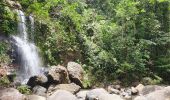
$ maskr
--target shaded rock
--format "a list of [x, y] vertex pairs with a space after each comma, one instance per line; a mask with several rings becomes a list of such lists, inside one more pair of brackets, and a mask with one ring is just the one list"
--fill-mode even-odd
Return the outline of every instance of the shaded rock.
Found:
[[123, 100], [119, 95], [113, 94], [104, 93], [104, 94], [99, 95], [98, 100]]
[[47, 100], [78, 100], [72, 93], [65, 90], [59, 90], [55, 91], [52, 95], [47, 98]]
[[66, 68], [60, 65], [56, 66], [52, 66], [49, 71], [48, 76], [49, 82], [52, 83], [56, 84], [61, 83], [70, 83], [70, 82], [67, 70]]
[[35, 95], [27, 95], [26, 100], [46, 100], [46, 98], [41, 96]]
[[133, 95], [137, 95], [138, 94], [138, 90], [136, 88], [132, 87], [131, 88], [131, 94]]
[[54, 86], [49, 87], [48, 92], [48, 94], [50, 94], [55, 91], [58, 90], [65, 90], [70, 92], [74, 94], [78, 92], [79, 91], [81, 87], [73, 83], [69, 84], [61, 84]]
[[32, 88], [37, 85], [43, 86], [47, 86], [46, 85], [48, 81], [48, 78], [44, 75], [36, 75], [38, 76], [34, 76], [32, 77], [28, 80], [27, 85], [32, 87]]
[[87, 91], [86, 98], [88, 100], [94, 100], [98, 99], [100, 95], [104, 94], [108, 94], [108, 93], [105, 89], [101, 88], [97, 88], [99, 89], [94, 89], [89, 91], [88, 93]]
[[79, 100], [85, 100], [87, 92], [89, 92], [89, 90], [81, 90], [83, 91], [79, 91], [76, 95]]
[[70, 80], [80, 86], [83, 87], [82, 80], [83, 82], [83, 71], [84, 73], [82, 66], [80, 64], [73, 62], [69, 62], [67, 66], [68, 71]]
[[35, 86], [32, 91], [33, 91], [34, 94], [41, 96], [46, 96], [46, 93], [47, 89], [41, 86]]
[[164, 89], [164, 87], [163, 86], [153, 85], [148, 85], [147, 87], [146, 85], [143, 89], [139, 90], [139, 94], [145, 95], [155, 91], [158, 90]]
[[10, 88], [5, 88], [7, 89], [0, 90], [0, 100], [24, 100], [25, 98], [26, 97], [17, 90], [18, 89]]

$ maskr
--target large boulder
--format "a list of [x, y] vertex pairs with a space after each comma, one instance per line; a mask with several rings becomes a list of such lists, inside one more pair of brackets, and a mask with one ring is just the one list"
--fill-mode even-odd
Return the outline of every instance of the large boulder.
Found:
[[98, 99], [100, 95], [104, 94], [108, 94], [108, 93], [105, 89], [101, 88], [97, 88], [99, 89], [95, 89], [88, 91], [90, 92], [87, 92], [86, 96], [86, 100], [94, 100]]
[[35, 86], [32, 90], [34, 95], [35, 94], [41, 96], [42, 96], [46, 97], [46, 93], [47, 89], [43, 87], [38, 85], [39, 86]]
[[17, 90], [13, 88], [8, 88], [0, 90], [0, 100], [24, 100], [25, 98], [26, 97]]
[[104, 94], [99, 95], [98, 100], [123, 100], [119, 95], [113, 94], [104, 93]]
[[76, 95], [79, 100], [85, 100], [87, 92], [89, 92], [89, 90], [81, 90], [83, 91], [79, 91]]
[[70, 82], [69, 79], [68, 73], [66, 68], [60, 65], [56, 66], [52, 66], [49, 71], [48, 76], [49, 82], [54, 84], [65, 83], [69, 83]]
[[33, 89], [33, 87], [38, 85], [42, 86], [46, 86], [47, 82], [48, 82], [48, 78], [44, 75], [43, 74], [41, 75], [34, 76], [29, 79], [27, 83], [27, 85], [32, 87]]
[[57, 91], [52, 94], [52, 95], [47, 98], [47, 100], [77, 100], [77, 99], [72, 93], [65, 90], [57, 90]]
[[83, 82], [83, 73], [84, 71], [81, 65], [77, 63], [73, 62], [69, 62], [67, 66], [67, 68], [69, 75], [70, 80], [80, 86], [83, 87], [82, 80]]
[[46, 100], [46, 98], [41, 96], [35, 95], [27, 95], [26, 98], [26, 100]]
[[74, 94], [78, 92], [79, 91], [81, 87], [73, 83], [69, 84], [61, 84], [54, 86], [50, 86], [48, 90], [48, 94], [50, 94], [57, 90], [65, 90], [70, 92]]
[[145, 95], [155, 91], [158, 90], [164, 89], [164, 86], [152, 85], [148, 85], [146, 86], [142, 87], [144, 88], [138, 89], [139, 94], [141, 95]]
[[170, 86], [165, 88], [164, 88], [160, 90], [155, 90], [155, 91], [145, 95], [136, 97], [134, 100], [170, 100]]

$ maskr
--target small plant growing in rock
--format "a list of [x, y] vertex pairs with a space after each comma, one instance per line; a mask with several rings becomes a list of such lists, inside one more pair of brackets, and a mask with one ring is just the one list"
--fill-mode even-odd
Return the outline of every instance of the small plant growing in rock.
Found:
[[10, 82], [7, 76], [4, 76], [0, 78], [0, 86], [7, 86], [11, 83]]
[[33, 93], [32, 92], [28, 86], [26, 85], [20, 85], [22, 86], [18, 86], [17, 89], [17, 91], [18, 89], [20, 93], [29, 95], [29, 94]]

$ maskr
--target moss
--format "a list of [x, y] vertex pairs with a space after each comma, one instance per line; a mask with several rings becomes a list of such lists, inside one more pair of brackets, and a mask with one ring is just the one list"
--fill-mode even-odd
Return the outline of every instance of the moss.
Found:
[[17, 91], [18, 89], [20, 93], [29, 95], [30, 93], [31, 95], [31, 91], [27, 85], [20, 85], [22, 86], [18, 86], [17, 89]]

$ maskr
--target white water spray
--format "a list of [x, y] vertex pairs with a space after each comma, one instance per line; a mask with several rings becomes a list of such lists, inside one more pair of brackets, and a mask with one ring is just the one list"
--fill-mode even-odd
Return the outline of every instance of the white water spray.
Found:
[[[28, 37], [26, 24], [25, 20], [25, 16], [23, 12], [19, 10], [18, 13], [19, 18], [18, 29], [19, 33], [18, 36], [13, 36], [14, 41], [15, 39], [15, 44], [17, 48], [18, 58], [20, 61], [19, 73], [18, 78], [19, 76], [20, 81], [25, 81], [23, 80], [28, 79], [32, 76], [40, 74], [40, 66], [42, 66], [42, 64], [39, 56], [38, 53], [36, 46], [32, 43], [27, 40], [29, 40]], [[31, 25], [34, 25], [32, 20]], [[30, 26], [33, 27], [35, 26]]]

